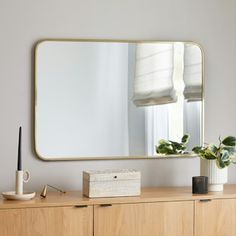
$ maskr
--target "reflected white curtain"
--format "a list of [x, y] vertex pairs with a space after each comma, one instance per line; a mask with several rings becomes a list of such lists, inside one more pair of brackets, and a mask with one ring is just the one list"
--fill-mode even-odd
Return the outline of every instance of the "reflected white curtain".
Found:
[[177, 99], [173, 84], [174, 57], [174, 48], [173, 44], [169, 43], [164, 44], [156, 43], [151, 44], [144, 43], [146, 44], [138, 44], [136, 51], [136, 63], [133, 101], [136, 106], [143, 106], [164, 104], [171, 103], [175, 102]]
[[187, 101], [201, 101], [202, 99], [202, 61], [201, 52], [200, 48], [196, 45], [190, 44], [185, 44], [184, 55], [184, 74], [183, 74], [185, 86], [184, 92], [184, 96]]
[[169, 105], [172, 105], [170, 104], [166, 104], [168, 105], [158, 106], [151, 106], [145, 107], [145, 151], [146, 155], [151, 156], [157, 155], [156, 154], [156, 150], [155, 146], [160, 139], [169, 139]]

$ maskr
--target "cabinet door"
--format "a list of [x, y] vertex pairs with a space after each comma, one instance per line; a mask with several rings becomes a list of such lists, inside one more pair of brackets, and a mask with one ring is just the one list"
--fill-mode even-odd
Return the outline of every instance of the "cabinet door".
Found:
[[151, 203], [129, 204], [117, 204], [109, 206], [95, 206], [94, 213], [94, 235], [97, 236], [193, 236], [193, 212], [194, 202], [167, 202]]
[[236, 220], [236, 199], [217, 199], [219, 200], [200, 201], [196, 201], [195, 210], [195, 235], [198, 236], [236, 236], [236, 230], [235, 226]]
[[56, 236], [93, 236], [93, 207], [80, 208], [72, 207], [52, 207], [50, 208], [38, 208], [16, 209], [0, 210], [0, 235], [3, 236]]

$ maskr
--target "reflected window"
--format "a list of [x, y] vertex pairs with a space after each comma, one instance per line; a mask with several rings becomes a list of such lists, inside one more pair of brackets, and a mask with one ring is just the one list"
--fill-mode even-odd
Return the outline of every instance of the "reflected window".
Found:
[[185, 133], [189, 133], [191, 137], [187, 149], [190, 151], [193, 146], [202, 143], [200, 139], [201, 135], [200, 130], [202, 90], [202, 70], [201, 66], [202, 62], [200, 50], [196, 45], [187, 45], [183, 43], [171, 43], [162, 48], [155, 45], [138, 45], [136, 49], [136, 74], [134, 82], [134, 95], [133, 100], [135, 105], [139, 107], [145, 106], [145, 149], [146, 155], [152, 156], [156, 154], [155, 147], [160, 139], [165, 139], [179, 142]]

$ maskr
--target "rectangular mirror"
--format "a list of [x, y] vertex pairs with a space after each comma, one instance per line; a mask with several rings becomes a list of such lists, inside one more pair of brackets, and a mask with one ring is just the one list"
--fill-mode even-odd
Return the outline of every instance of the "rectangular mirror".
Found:
[[191, 134], [187, 150], [191, 151], [193, 146], [202, 144], [203, 140], [203, 58], [202, 51], [198, 44], [189, 42], [129, 41], [56, 40], [46, 40], [37, 44], [35, 54], [35, 147], [37, 155], [44, 160], [118, 159], [123, 158], [147, 158], [158, 157], [162, 155], [156, 153], [155, 147], [161, 139], [168, 139], [179, 142], [185, 133]]

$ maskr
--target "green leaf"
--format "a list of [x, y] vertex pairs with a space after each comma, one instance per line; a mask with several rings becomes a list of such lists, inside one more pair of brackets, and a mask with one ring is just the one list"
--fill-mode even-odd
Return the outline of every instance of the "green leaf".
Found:
[[222, 142], [224, 145], [229, 146], [236, 146], [236, 137], [232, 136], [229, 136], [225, 138]]
[[166, 154], [174, 154], [173, 147], [171, 145], [167, 144], [161, 144], [158, 146], [156, 146], [156, 151], [157, 153]]
[[200, 146], [195, 146], [192, 150], [194, 153], [199, 154], [200, 152], [201, 150], [202, 152], [202, 147]]
[[230, 155], [235, 155], [236, 151], [235, 147], [229, 146], [225, 146], [221, 149], [223, 150], [227, 150]]
[[189, 134], [184, 134], [184, 135], [181, 140], [182, 143], [187, 144], [189, 140], [190, 136]]
[[218, 167], [219, 168], [221, 169], [226, 167], [230, 165], [231, 162], [229, 152], [226, 150], [222, 150], [220, 157], [217, 157], [216, 162], [216, 163]]
[[222, 169], [227, 166], [225, 164], [223, 161], [222, 161], [220, 157], [216, 159], [216, 166], [217, 164], [218, 168]]
[[230, 160], [230, 156], [228, 151], [227, 150], [223, 150], [221, 153], [221, 154], [220, 158], [222, 162], [228, 162], [226, 161]]
[[185, 147], [180, 143], [172, 141], [170, 141], [173, 147], [173, 148], [177, 149], [184, 150], [183, 148]]
[[224, 161], [225, 167], [228, 167], [230, 165], [231, 161], [229, 160], [225, 162]]
[[160, 139], [158, 143], [161, 145], [163, 144], [167, 145], [165, 144], [170, 144], [170, 142], [166, 140], [162, 139]]
[[159, 146], [158, 144], [156, 147], [156, 151], [157, 153], [168, 154], [180, 154], [185, 153], [184, 150], [186, 149], [186, 145], [185, 145], [188, 141], [189, 137], [189, 135], [184, 135], [184, 138], [183, 136], [182, 141], [185, 141], [186, 143], [179, 143], [174, 141], [161, 139], [161, 140], [158, 141]]
[[207, 147], [212, 151], [212, 152], [216, 154], [218, 151], [219, 149], [215, 146], [217, 145], [211, 144]]
[[215, 153], [210, 150], [212, 149], [207, 148], [205, 149], [199, 153], [200, 155], [206, 159], [212, 160], [213, 159], [217, 159], [217, 157]]

